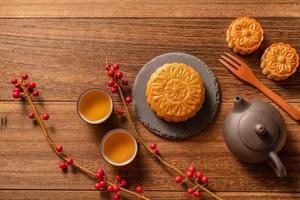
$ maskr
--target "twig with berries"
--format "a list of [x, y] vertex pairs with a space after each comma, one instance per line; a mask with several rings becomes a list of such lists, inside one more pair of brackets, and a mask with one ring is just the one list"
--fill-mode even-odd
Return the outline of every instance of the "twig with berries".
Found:
[[201, 190], [204, 191], [216, 199], [221, 200], [223, 199], [216, 195], [205, 187], [208, 183], [208, 178], [200, 172], [196, 172], [195, 166], [191, 165], [185, 175], [181, 170], [170, 164], [163, 158], [158, 149], [156, 144], [147, 145], [143, 138], [140, 134], [135, 126], [130, 112], [128, 106], [132, 101], [132, 97], [130, 96], [124, 97], [123, 86], [128, 86], [128, 80], [123, 78], [123, 73], [119, 69], [119, 64], [112, 64], [106, 63], [104, 66], [107, 71], [108, 76], [112, 78], [108, 82], [108, 86], [110, 86], [112, 93], [118, 93], [122, 101], [124, 109], [117, 109], [117, 113], [123, 115], [125, 112], [130, 125], [137, 139], [145, 148], [147, 150], [163, 165], [171, 170], [176, 175], [175, 180], [178, 183], [184, 183], [188, 188], [187, 193], [192, 194], [197, 198], [201, 198]]
[[44, 122], [49, 119], [49, 114], [45, 113], [41, 115], [34, 104], [32, 100], [32, 96], [38, 96], [39, 92], [36, 88], [35, 82], [27, 82], [28, 76], [26, 73], [22, 73], [21, 77], [22, 79], [18, 81], [17, 79], [12, 79], [11, 83], [15, 85], [12, 95], [15, 99], [21, 98], [29, 103], [29, 104], [32, 109], [32, 111], [28, 113], [28, 117], [33, 120], [36, 120], [42, 129], [47, 141], [52, 149], [56, 154], [59, 157], [64, 161], [58, 164], [60, 169], [65, 170], [70, 166], [71, 166], [80, 171], [84, 174], [96, 180], [97, 182], [94, 186], [96, 190], [101, 190], [113, 193], [112, 198], [114, 200], [120, 200], [120, 191], [137, 197], [146, 200], [151, 200], [140, 193], [144, 193], [140, 185], [136, 187], [135, 192], [125, 188], [128, 186], [126, 179], [121, 179], [120, 176], [116, 176], [116, 180], [114, 183], [108, 180], [104, 173], [103, 169], [100, 169], [95, 173], [82, 166], [64, 153], [63, 152], [64, 148], [60, 145], [55, 145], [50, 135], [49, 134]]

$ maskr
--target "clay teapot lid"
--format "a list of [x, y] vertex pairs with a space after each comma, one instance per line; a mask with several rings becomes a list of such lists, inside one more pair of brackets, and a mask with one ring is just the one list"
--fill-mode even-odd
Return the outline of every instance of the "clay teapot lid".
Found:
[[238, 125], [238, 133], [243, 144], [247, 146], [249, 148], [256, 151], [259, 151], [271, 149], [277, 141], [278, 139], [279, 130], [278, 125], [269, 115], [269, 114], [263, 111], [255, 111], [251, 112], [246, 112], [241, 118]]

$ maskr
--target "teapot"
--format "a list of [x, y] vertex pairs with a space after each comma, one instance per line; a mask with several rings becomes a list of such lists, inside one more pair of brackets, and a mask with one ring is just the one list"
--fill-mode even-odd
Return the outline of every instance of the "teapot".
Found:
[[233, 155], [246, 162], [251, 163], [257, 163], [268, 162], [274, 170], [278, 177], [282, 178], [287, 175], [286, 168], [280, 159], [277, 154], [284, 146], [286, 139], [286, 128], [284, 120], [279, 111], [274, 107], [271, 104], [259, 101], [247, 101], [238, 95], [234, 100], [234, 105], [232, 110], [227, 115], [224, 122], [224, 138], [226, 145]]

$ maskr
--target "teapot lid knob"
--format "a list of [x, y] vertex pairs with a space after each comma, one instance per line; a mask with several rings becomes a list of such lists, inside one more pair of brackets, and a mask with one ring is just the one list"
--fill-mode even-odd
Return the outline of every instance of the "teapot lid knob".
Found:
[[267, 134], [266, 130], [264, 126], [260, 124], [257, 124], [255, 127], [255, 132], [259, 135], [263, 135]]

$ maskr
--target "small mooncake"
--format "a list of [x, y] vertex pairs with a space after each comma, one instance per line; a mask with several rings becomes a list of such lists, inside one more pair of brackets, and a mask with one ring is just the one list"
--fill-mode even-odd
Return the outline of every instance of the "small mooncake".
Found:
[[229, 48], [233, 49], [234, 52], [241, 54], [249, 54], [256, 50], [261, 44], [263, 40], [263, 30], [259, 22], [258, 23], [255, 19], [248, 17], [239, 17], [233, 21], [232, 22], [229, 27], [226, 33], [226, 39]]
[[270, 79], [277, 81], [286, 79], [287, 78], [297, 71], [297, 69], [299, 65], [299, 56], [297, 53], [296, 49], [294, 48], [289, 44], [284, 43], [280, 42], [281, 43], [275, 43], [273, 44], [265, 50], [263, 55], [261, 58], [261, 62], [260, 66], [264, 75], [265, 75]]

